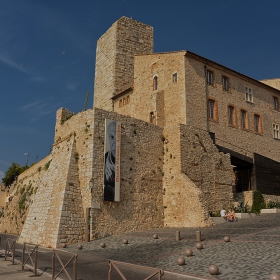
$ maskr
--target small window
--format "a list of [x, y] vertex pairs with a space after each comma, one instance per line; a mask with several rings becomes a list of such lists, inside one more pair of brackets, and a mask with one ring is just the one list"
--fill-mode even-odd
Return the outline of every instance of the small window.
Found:
[[178, 79], [177, 73], [175, 73], [172, 75], [172, 79], [173, 83], [177, 83], [177, 79]]
[[156, 75], [153, 79], [153, 89], [154, 91], [158, 90], [158, 78]]
[[156, 122], [156, 120], [154, 112], [150, 112], [150, 123], [155, 124]]
[[213, 85], [213, 72], [208, 70], [207, 71], [207, 84], [209, 85]]
[[123, 106], [127, 105], [126, 104], [126, 98], [121, 99], [123, 100]]
[[273, 97], [273, 102], [274, 110], [278, 111], [279, 106], [278, 99], [279, 98]]
[[215, 100], [211, 99], [209, 99], [208, 102], [208, 107], [209, 113], [208, 111], [209, 119], [212, 120], [217, 120], [217, 104]]
[[120, 99], [119, 102], [119, 107], [122, 107], [123, 106], [122, 99]]
[[247, 102], [253, 103], [253, 92], [251, 88], [245, 87], [245, 91], [246, 99]]
[[279, 139], [279, 125], [275, 124], [273, 124], [273, 136], [275, 139]]
[[131, 103], [130, 102], [130, 96], [129, 95], [125, 98], [127, 98], [127, 104]]
[[254, 131], [258, 133], [261, 133], [262, 132], [261, 119], [259, 115], [255, 114], [254, 117]]
[[243, 110], [241, 110], [241, 128], [244, 129], [248, 129], [249, 125], [248, 127], [248, 115], [247, 111]]
[[236, 126], [236, 111], [234, 106], [228, 106], [228, 124], [234, 126]]
[[229, 83], [228, 78], [223, 76], [222, 78], [222, 82], [223, 90], [225, 91], [229, 91]]

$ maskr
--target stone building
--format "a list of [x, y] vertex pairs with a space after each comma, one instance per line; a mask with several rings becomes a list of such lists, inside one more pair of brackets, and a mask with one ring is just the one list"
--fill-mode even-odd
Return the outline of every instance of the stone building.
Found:
[[[278, 110], [279, 92], [271, 81], [262, 83], [203, 57], [188, 51], [153, 53], [153, 27], [123, 16], [98, 40], [97, 44], [93, 108], [75, 115], [64, 108], [58, 109], [55, 131], [55, 137], [52, 154], [19, 176], [18, 190], [29, 184], [37, 190], [33, 197], [20, 236], [20, 241], [36, 242], [45, 246], [58, 247], [67, 244], [114, 234], [157, 227], [204, 227], [212, 224], [208, 211], [217, 211], [232, 204], [236, 193], [258, 189], [267, 194], [274, 195], [280, 192], [279, 177], [275, 176], [279, 166], [280, 156], [278, 144], [280, 119]], [[121, 122], [120, 177], [120, 202], [103, 200], [104, 156], [105, 119]], [[42, 170], [41, 165], [48, 167]]]

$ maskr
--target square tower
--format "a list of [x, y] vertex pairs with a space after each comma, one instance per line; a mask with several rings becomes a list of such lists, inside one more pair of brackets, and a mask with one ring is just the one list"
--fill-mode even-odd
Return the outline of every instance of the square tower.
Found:
[[132, 19], [125, 17], [121, 17], [100, 38], [97, 42], [94, 91], [94, 106], [98, 108], [110, 111], [112, 110], [112, 103], [111, 98], [115, 95], [133, 86], [134, 66], [134, 54], [148, 54], [153, 53], [153, 27]]

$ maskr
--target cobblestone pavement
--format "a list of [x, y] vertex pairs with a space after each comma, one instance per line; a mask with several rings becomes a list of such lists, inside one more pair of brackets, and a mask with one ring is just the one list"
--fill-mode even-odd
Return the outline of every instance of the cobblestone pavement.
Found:
[[[83, 244], [83, 252], [91, 254], [112, 260], [127, 262], [140, 265], [148, 266], [189, 275], [195, 275], [204, 279], [210, 279], [236, 280], [241, 279], [268, 280], [272, 273], [280, 273], [280, 214], [262, 214], [262, 215], [246, 219], [240, 219], [236, 222], [219, 224], [212, 227], [204, 228], [159, 228], [145, 231], [129, 233], [122, 235], [110, 236]], [[220, 271], [219, 275], [210, 277], [208, 269], [211, 264], [217, 265]], [[200, 250], [196, 249], [196, 231], [201, 231], [203, 249]], [[186, 264], [182, 266], [177, 265], [177, 259], [181, 256], [185, 258]], [[189, 248], [193, 250], [194, 254], [192, 257], [187, 257], [184, 252]], [[175, 232], [179, 230], [181, 234], [181, 241], [175, 241]], [[68, 247], [68, 250], [78, 252], [78, 244]], [[224, 236], [230, 236], [230, 242], [224, 242]], [[129, 244], [123, 244], [123, 239], [128, 239]], [[153, 239], [154, 233], [158, 234], [159, 238]], [[101, 242], [106, 244], [105, 248], [100, 247]]]

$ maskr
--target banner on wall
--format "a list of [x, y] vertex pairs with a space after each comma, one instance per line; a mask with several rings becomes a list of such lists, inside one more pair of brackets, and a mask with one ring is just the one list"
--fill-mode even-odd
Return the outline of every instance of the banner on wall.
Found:
[[105, 130], [104, 153], [104, 178], [103, 199], [106, 201], [120, 201], [120, 155], [121, 133], [121, 123], [113, 120], [105, 119]]

